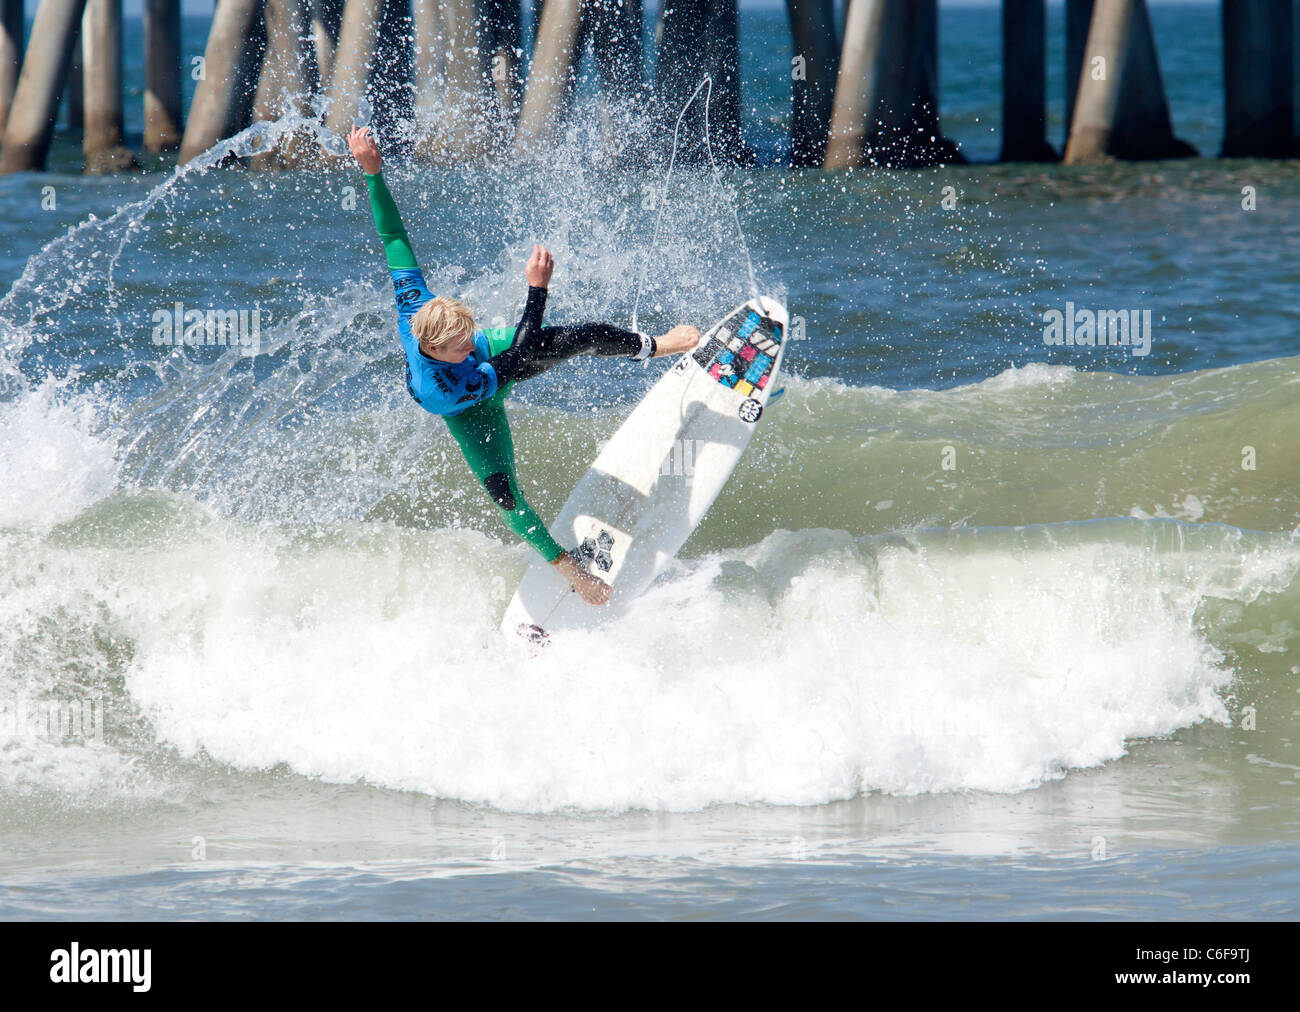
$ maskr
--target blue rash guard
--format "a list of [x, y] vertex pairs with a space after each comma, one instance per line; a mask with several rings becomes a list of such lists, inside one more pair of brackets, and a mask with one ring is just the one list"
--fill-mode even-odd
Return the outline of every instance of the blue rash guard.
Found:
[[406, 356], [406, 385], [413, 399], [427, 411], [444, 416], [452, 416], [495, 394], [500, 386], [495, 370], [488, 360], [491, 355], [486, 335], [481, 331], [475, 331], [473, 338], [474, 351], [459, 363], [443, 362], [430, 358], [421, 351], [411, 328], [411, 319], [421, 306], [433, 298], [425, 283], [420, 268], [390, 269], [397, 304], [399, 336]]

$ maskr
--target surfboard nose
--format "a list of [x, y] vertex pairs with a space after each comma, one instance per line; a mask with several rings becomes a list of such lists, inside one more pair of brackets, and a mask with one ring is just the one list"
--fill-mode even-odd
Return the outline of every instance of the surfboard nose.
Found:
[[760, 295], [750, 302], [761, 314], [782, 324], [783, 328], [788, 324], [788, 313], [785, 306], [774, 298], [769, 296]]

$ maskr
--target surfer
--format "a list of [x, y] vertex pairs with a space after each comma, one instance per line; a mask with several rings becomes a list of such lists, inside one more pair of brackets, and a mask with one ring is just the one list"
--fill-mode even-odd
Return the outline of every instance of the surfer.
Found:
[[696, 347], [702, 337], [695, 327], [680, 324], [657, 338], [599, 323], [543, 328], [542, 318], [554, 261], [546, 247], [535, 244], [525, 269], [528, 293], [521, 320], [514, 328], [478, 329], [469, 306], [449, 296], [434, 297], [426, 286], [396, 206], [383, 180], [381, 152], [366, 127], [354, 127], [348, 138], [350, 150], [364, 172], [372, 210], [395, 290], [399, 336], [406, 355], [406, 386], [413, 399], [427, 411], [443, 416], [476, 478], [484, 486], [507, 526], [562, 573], [582, 599], [596, 606], [607, 602], [611, 587], [589, 573], [557, 543], [521, 493], [516, 476], [513, 443], [503, 402], [515, 383], [531, 378], [574, 355], [620, 356], [640, 359], [686, 352]]

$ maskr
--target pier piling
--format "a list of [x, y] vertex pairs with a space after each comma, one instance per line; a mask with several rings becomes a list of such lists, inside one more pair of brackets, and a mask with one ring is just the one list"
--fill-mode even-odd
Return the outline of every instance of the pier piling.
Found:
[[425, 0], [414, 0], [413, 9], [414, 50], [413, 55], [413, 75], [416, 127], [420, 129], [433, 120], [439, 103], [445, 74], [446, 52], [442, 37], [438, 3]]
[[414, 112], [411, 89], [414, 35], [411, 16], [412, 0], [385, 0], [379, 27], [379, 38], [371, 62], [366, 92], [372, 111], [372, 123], [386, 141], [391, 151], [410, 150], [410, 127]]
[[[519, 0], [484, 0], [483, 21], [490, 76], [495, 88], [498, 108], [506, 121], [514, 123], [519, 113], [522, 91], [520, 72], [520, 56], [522, 52], [522, 15]], [[624, 7], [640, 9], [640, 0], [624, 0]], [[418, 4], [423, 0], [413, 0]]]
[[179, 147], [182, 135], [181, 20], [179, 0], [145, 0], [143, 14], [145, 78], [143, 148], [154, 153]]
[[938, 117], [937, 0], [852, 0], [846, 24], [825, 163], [827, 169], [842, 169], [870, 164], [891, 167], [915, 167], [964, 161], [953, 144], [941, 134]]
[[887, 64], [881, 57], [901, 42], [900, 20], [901, 6], [888, 0], [849, 0], [824, 164], [826, 169], [841, 170], [864, 164], [868, 135], [876, 124], [876, 111], [881, 101]]
[[830, 127], [839, 55], [833, 0], [786, 0], [793, 42], [793, 54], [791, 70], [791, 163], [796, 166], [820, 166], [825, 156], [827, 138]]
[[38, 7], [0, 148], [0, 174], [44, 169], [57, 114], [59, 97], [69, 69], [86, 0], [43, 0]]
[[589, 0], [585, 10], [589, 21], [588, 34], [591, 40], [593, 55], [604, 95], [616, 103], [626, 102], [642, 96], [646, 82], [643, 60], [642, 32], [643, 28], [641, 0]]
[[67, 77], [64, 83], [61, 102], [65, 113], [65, 122], [68, 129], [78, 134], [84, 129], [84, 91], [83, 56], [84, 50], [81, 33], [84, 29], [84, 14], [83, 23], [78, 25], [76, 40], [73, 47], [73, 53]]
[[[288, 110], [307, 115], [315, 72], [308, 0], [265, 0], [265, 19], [267, 42], [255, 96], [253, 116], [259, 120], [273, 120]], [[281, 140], [275, 150], [260, 154], [253, 159], [254, 168], [293, 168], [312, 160], [316, 149], [303, 138], [295, 136]]]
[[122, 33], [122, 0], [88, 0], [82, 24], [83, 80], [84, 109], [83, 148], [86, 174], [99, 175], [124, 171], [138, 167], [132, 154], [123, 144]]
[[[751, 159], [741, 132], [738, 15], [736, 0], [674, 0], [664, 5], [659, 24], [659, 45], [655, 75], [658, 106], [669, 139], [676, 117], [707, 72], [712, 78], [709, 118], [712, 149], [718, 159], [742, 163]], [[683, 123], [683, 139], [703, 139], [703, 102], [695, 103]], [[704, 156], [703, 144], [684, 144], [678, 155], [685, 160], [696, 160]]]
[[1174, 137], [1145, 0], [1096, 0], [1083, 52], [1075, 107], [1064, 158], [1066, 164], [1090, 164], [1115, 159], [1150, 159], [1195, 156], [1194, 149]]
[[1046, 28], [1045, 0], [1002, 0], [1002, 103], [1003, 115], [1001, 160], [1033, 162], [1057, 161], [1057, 153], [1046, 141]]
[[[509, 59], [496, 61], [501, 26], [497, 18], [505, 13], [479, 0], [442, 0], [438, 15], [441, 44], [445, 49], [440, 76], [416, 83], [422, 98], [417, 151], [422, 159], [435, 164], [456, 164], [479, 160], [504, 147], [509, 127], [510, 111], [500, 105], [499, 94], [511, 92]], [[500, 90], [493, 76], [494, 64], [505, 77]]]
[[[331, 73], [342, 20], [343, 0], [312, 0], [312, 16], [311, 31], [314, 50], [317, 78], [313, 85], [315, 89], [323, 91], [327, 86]], [[436, 12], [437, 4], [426, 0], [415, 0], [415, 10], [430, 9]]]
[[1070, 127], [1073, 121], [1079, 83], [1095, 0], [1065, 0], [1065, 74], [1066, 94], [1065, 135], [1062, 139], [1062, 147], [1068, 140]]
[[247, 88], [244, 72], [250, 51], [255, 47], [255, 37], [262, 12], [262, 0], [218, 0], [204, 55], [203, 74], [196, 86], [177, 161], [183, 164], [238, 130], [243, 118], [239, 110], [248, 102], [241, 93]]
[[3, 135], [10, 107], [21, 68], [24, 36], [24, 0], [0, 0], [0, 136]]
[[537, 27], [533, 59], [515, 132], [514, 141], [516, 151], [524, 151], [552, 138], [570, 109], [583, 38], [582, 7], [580, 0], [548, 0], [542, 8]]
[[370, 66], [374, 57], [378, 28], [382, 19], [384, 0], [346, 0], [327, 90], [328, 106], [325, 123], [328, 128], [338, 134], [346, 134], [354, 123], [361, 99], [366, 93]]
[[1252, 156], [1283, 157], [1295, 154], [1293, 73], [1295, 13], [1292, 3], [1269, 0], [1223, 0], [1225, 122], [1222, 155], [1226, 157]]

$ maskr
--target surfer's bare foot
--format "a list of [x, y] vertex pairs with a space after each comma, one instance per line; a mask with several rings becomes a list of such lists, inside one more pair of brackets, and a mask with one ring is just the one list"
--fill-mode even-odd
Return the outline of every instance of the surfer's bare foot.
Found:
[[608, 602], [612, 588], [583, 569], [569, 554], [565, 553], [552, 563], [572, 585], [574, 589], [585, 602], [594, 606], [602, 606]]
[[701, 333], [697, 328], [689, 325], [678, 325], [655, 339], [655, 357], [659, 357], [672, 354], [678, 354], [694, 350], [701, 340]]

